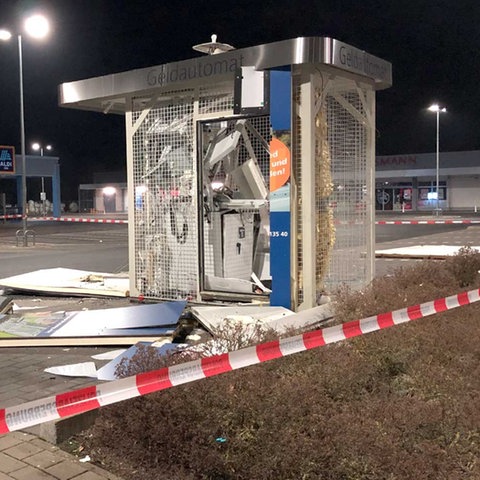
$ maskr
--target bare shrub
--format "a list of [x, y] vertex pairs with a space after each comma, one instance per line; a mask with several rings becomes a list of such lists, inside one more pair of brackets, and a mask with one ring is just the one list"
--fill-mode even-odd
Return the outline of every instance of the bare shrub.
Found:
[[274, 331], [255, 321], [246, 325], [232, 319], [227, 319], [224, 323], [213, 331], [213, 337], [204, 343], [171, 351], [164, 355], [159, 355], [157, 350], [154, 346], [139, 344], [136, 353], [130, 358], [123, 358], [115, 370], [116, 377], [121, 378], [133, 375], [200, 358], [233, 351], [263, 342], [275, 338]]
[[480, 253], [475, 249], [467, 246], [461, 248], [454, 256], [450, 257], [446, 260], [446, 267], [454, 276], [460, 287], [467, 287], [474, 284], [478, 281], [480, 266]]
[[138, 344], [136, 353], [130, 358], [122, 358], [115, 370], [115, 376], [121, 378], [134, 375], [142, 372], [146, 372], [159, 369], [169, 365], [172, 365], [199, 358], [199, 354], [192, 351], [183, 351], [185, 350], [167, 352], [167, 355], [160, 355], [155, 347], [143, 344]]
[[396, 269], [391, 276], [375, 278], [369, 287], [359, 291], [353, 291], [347, 286], [341, 286], [334, 292], [336, 317], [342, 321], [354, 320], [394, 310], [458, 293], [460, 289], [477, 287], [479, 285], [480, 253], [469, 247], [462, 247], [457, 254], [449, 257], [444, 261], [436, 261], [428, 260], [422, 261], [413, 266]]
[[197, 346], [203, 357], [236, 350], [260, 343], [268, 340], [274, 338], [275, 333], [264, 325], [256, 321], [246, 324], [231, 318], [226, 318], [223, 324], [216, 328], [213, 332], [213, 338], [209, 341]]

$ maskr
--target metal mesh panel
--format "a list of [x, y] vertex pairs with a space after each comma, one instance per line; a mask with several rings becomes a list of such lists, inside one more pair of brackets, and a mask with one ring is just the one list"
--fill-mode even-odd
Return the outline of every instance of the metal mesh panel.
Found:
[[[146, 297], [169, 299], [183, 298], [195, 294], [196, 288], [197, 265], [196, 202], [194, 149], [193, 126], [194, 97], [192, 91], [176, 92], [170, 97], [164, 93], [161, 101], [148, 110], [140, 110], [133, 113], [134, 131], [132, 139], [133, 155], [133, 176], [135, 200], [134, 221], [135, 280], [138, 291]], [[138, 100], [133, 104], [142, 104]]]
[[[294, 293], [295, 302], [298, 306], [305, 300], [306, 284], [312, 280], [305, 272], [314, 264], [313, 275], [317, 294], [344, 283], [356, 288], [365, 285], [368, 273], [366, 252], [368, 241], [368, 234], [366, 198], [368, 181], [367, 174], [369, 124], [365, 110], [367, 94], [352, 80], [325, 76], [317, 72], [307, 79], [312, 82], [313, 88], [302, 93], [302, 82], [308, 81], [300, 75], [294, 77], [293, 102], [296, 107], [293, 119], [293, 170], [296, 202], [293, 214], [297, 259], [295, 274], [296, 282]], [[305, 250], [306, 239], [314, 232], [313, 251]], [[304, 192], [314, 177], [313, 198]], [[310, 157], [315, 166], [310, 168], [305, 162]], [[305, 218], [313, 218], [311, 224], [305, 224]], [[312, 215], [308, 217], [304, 212], [312, 210]], [[308, 174], [303, 170], [309, 167]]]
[[336, 81], [327, 96], [323, 115], [326, 115], [328, 146], [331, 160], [331, 175], [332, 187], [329, 199], [335, 227], [335, 245], [331, 256], [329, 269], [325, 279], [325, 285], [332, 286], [343, 283], [355, 288], [365, 285], [367, 278], [367, 259], [366, 255], [367, 239], [367, 215], [366, 205], [367, 183], [367, 141], [368, 133], [365, 119], [366, 115], [357, 85], [352, 81], [345, 80], [342, 82]]
[[233, 103], [233, 89], [231, 83], [178, 91], [162, 92], [157, 101], [150, 97], [133, 98], [132, 125], [128, 126], [132, 136], [132, 147], [133, 185], [135, 198], [133, 215], [134, 221], [134, 253], [135, 285], [138, 291], [147, 298], [175, 299], [196, 297], [198, 290], [198, 219], [196, 141], [195, 128], [196, 116], [230, 113]]
[[295, 206], [293, 210], [293, 221], [295, 226], [293, 234], [296, 236], [293, 239], [296, 251], [296, 263], [293, 267], [295, 278], [295, 282], [293, 294], [295, 305], [303, 304], [304, 298], [303, 280], [304, 264], [303, 231], [303, 224], [301, 216], [301, 211], [303, 194], [302, 183], [302, 171], [301, 164], [299, 160], [302, 155], [302, 120], [299, 109], [301, 102], [301, 90], [299, 81], [299, 77], [294, 77], [292, 93], [292, 102], [295, 107], [292, 119], [292, 176], [294, 181], [292, 183], [292, 193], [295, 200]]
[[199, 105], [198, 109], [200, 115], [230, 111], [233, 106], [233, 92], [231, 83], [221, 85], [215, 85], [215, 88], [209, 87], [202, 87], [199, 91]]

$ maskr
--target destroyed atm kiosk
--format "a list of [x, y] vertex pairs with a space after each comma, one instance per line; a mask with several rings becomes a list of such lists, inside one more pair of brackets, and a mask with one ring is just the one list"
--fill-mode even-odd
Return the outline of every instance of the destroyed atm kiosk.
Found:
[[60, 85], [61, 106], [125, 115], [128, 176], [129, 267], [131, 296], [170, 300], [185, 298], [195, 301], [261, 301], [297, 311], [315, 306], [321, 294], [342, 283], [357, 289], [367, 284], [374, 275], [374, 207], [375, 91], [391, 86], [391, 64], [336, 39], [315, 37], [299, 38], [237, 50], [225, 44], [204, 44], [211, 55]]

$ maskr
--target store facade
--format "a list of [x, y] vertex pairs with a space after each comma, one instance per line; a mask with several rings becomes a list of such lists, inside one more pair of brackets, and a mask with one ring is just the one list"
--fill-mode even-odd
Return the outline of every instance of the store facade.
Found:
[[[431, 211], [437, 209], [437, 162], [435, 153], [425, 153], [384, 156], [376, 156], [376, 164], [375, 207], [376, 211]], [[441, 152], [439, 156], [438, 177], [438, 208], [445, 211], [460, 210], [469, 210], [476, 211], [480, 206], [480, 150], [459, 152]]]

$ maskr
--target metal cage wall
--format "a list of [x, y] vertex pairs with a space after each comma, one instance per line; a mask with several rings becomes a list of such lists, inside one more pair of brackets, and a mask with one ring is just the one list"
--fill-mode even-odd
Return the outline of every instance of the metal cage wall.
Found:
[[[373, 187], [373, 133], [374, 99], [371, 87], [348, 78], [331, 76], [326, 72], [298, 68], [293, 74], [292, 165], [292, 308], [299, 309], [315, 305], [320, 294], [343, 283], [355, 288], [365, 285], [373, 275], [372, 245], [373, 229], [368, 207]], [[187, 298], [201, 300], [202, 280], [214, 274], [219, 263], [215, 241], [211, 236], [211, 216], [202, 218], [202, 242], [199, 242], [198, 221], [202, 207], [197, 156], [204, 155], [208, 147], [208, 138], [202, 142], [201, 137], [209, 137], [202, 130], [216, 122], [232, 130], [240, 117], [233, 116], [233, 84], [219, 86], [164, 92], [155, 98], [139, 97], [132, 99], [132, 111], [127, 126], [131, 156], [131, 184], [134, 189], [132, 208], [134, 221], [131, 230], [130, 268], [135, 272], [135, 288], [145, 297], [168, 299]], [[270, 137], [269, 116], [249, 117], [248, 124], [268, 144]], [[264, 176], [268, 180], [268, 156], [261, 141], [253, 137], [252, 146], [260, 160], [259, 166]], [[241, 141], [238, 156], [241, 164], [250, 157]], [[241, 220], [253, 223], [255, 212], [243, 209]], [[221, 169], [215, 173], [221, 180], [223, 173]]]
[[129, 226], [129, 243], [130, 271], [134, 273], [135, 294], [150, 298], [173, 300], [181, 298], [197, 299], [199, 270], [197, 214], [198, 204], [196, 149], [196, 123], [200, 120], [224, 114], [231, 114], [233, 99], [232, 85], [216, 85], [214, 89], [208, 87], [164, 92], [153, 97], [137, 97], [132, 99], [131, 112], [127, 115], [127, 144], [129, 164], [129, 184], [133, 190], [129, 207], [134, 221]]
[[315, 306], [319, 294], [330, 291], [342, 283], [354, 288], [366, 285], [373, 277], [373, 219], [370, 211], [373, 187], [374, 131], [374, 96], [371, 86], [360, 83], [353, 78], [338, 77], [317, 69], [299, 68], [294, 76], [293, 101], [294, 106], [293, 125], [293, 171], [294, 185], [293, 206], [294, 242], [293, 251], [297, 257], [293, 265], [294, 286], [292, 290], [293, 302], [298, 308]]

